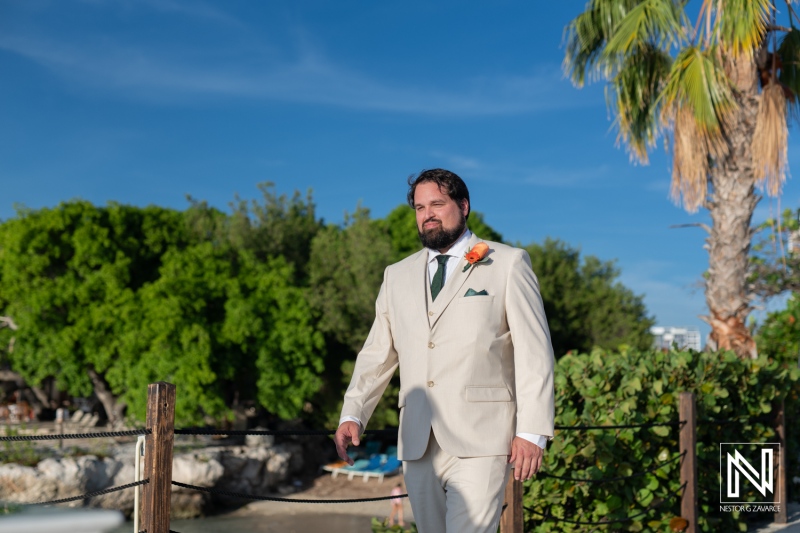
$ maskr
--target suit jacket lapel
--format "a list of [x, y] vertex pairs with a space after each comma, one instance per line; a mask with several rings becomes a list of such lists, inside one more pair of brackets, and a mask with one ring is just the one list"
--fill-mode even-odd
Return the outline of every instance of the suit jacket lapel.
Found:
[[[432, 329], [441, 316], [444, 311], [457, 294], [474, 269], [474, 267], [464, 272], [464, 268], [468, 263], [462, 255], [450, 279], [446, 279], [444, 287], [432, 304], [430, 310], [429, 321]], [[473, 233], [470, 237], [468, 247], [468, 251], [481, 240]]]
[[[427, 249], [423, 248], [414, 259], [408, 272], [409, 276], [403, 285], [409, 288], [408, 292], [412, 300], [413, 308], [413, 312], [418, 316], [430, 327], [431, 327], [427, 320], [428, 316], [427, 299], [428, 299], [426, 285], [428, 283], [427, 262], [428, 254]], [[418, 287], [421, 282], [423, 291], [410, 289], [415, 286]]]

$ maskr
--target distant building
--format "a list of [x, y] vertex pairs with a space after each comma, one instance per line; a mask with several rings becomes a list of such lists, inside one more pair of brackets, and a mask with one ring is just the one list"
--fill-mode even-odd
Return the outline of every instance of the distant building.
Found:
[[650, 328], [650, 332], [653, 336], [653, 347], [656, 349], [670, 349], [674, 344], [680, 349], [689, 349], [701, 351], [701, 336], [698, 328], [692, 327], [665, 327], [655, 326]]

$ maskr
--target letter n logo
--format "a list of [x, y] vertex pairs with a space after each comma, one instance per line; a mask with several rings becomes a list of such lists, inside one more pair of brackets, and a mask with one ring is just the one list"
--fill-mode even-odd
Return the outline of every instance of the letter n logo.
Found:
[[720, 447], [721, 503], [780, 503], [774, 501], [775, 492], [774, 481], [774, 453], [777, 448], [779, 454], [779, 445], [772, 443], [721, 443]]

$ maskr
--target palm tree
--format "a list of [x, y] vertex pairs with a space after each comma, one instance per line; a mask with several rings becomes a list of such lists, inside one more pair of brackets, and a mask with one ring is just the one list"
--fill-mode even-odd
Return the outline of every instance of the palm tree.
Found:
[[[704, 285], [709, 314], [703, 318], [711, 325], [710, 348], [732, 349], [742, 357], [757, 357], [756, 346], [745, 324], [752, 298], [747, 289], [748, 258], [752, 235], [751, 218], [760, 197], [755, 188], [760, 185], [771, 196], [779, 195], [787, 173], [787, 119], [791, 109], [796, 109], [800, 92], [800, 33], [794, 25], [799, 19], [789, 0], [703, 0], [695, 22], [686, 14], [687, 0], [589, 0], [585, 10], [566, 26], [565, 72], [579, 88], [590, 78], [607, 80], [607, 103], [615, 116], [619, 142], [627, 146], [632, 159], [647, 164], [649, 151], [663, 134], [670, 142], [672, 161], [671, 198], [690, 212], [708, 208], [713, 225], [702, 225], [708, 233], [709, 266]], [[784, 8], [789, 27], [777, 25], [778, 7]]]

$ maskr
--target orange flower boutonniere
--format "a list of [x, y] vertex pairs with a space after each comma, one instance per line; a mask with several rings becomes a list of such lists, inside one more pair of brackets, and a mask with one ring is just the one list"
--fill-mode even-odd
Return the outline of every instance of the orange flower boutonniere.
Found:
[[465, 272], [474, 265], [484, 263], [488, 261], [487, 254], [489, 250], [489, 246], [484, 242], [479, 242], [469, 251], [464, 255], [468, 263], [463, 270]]

